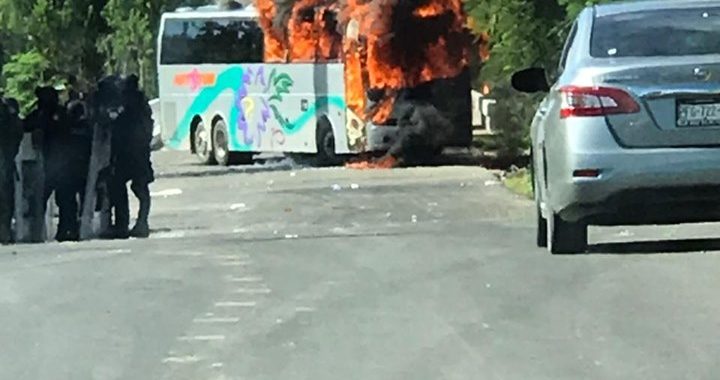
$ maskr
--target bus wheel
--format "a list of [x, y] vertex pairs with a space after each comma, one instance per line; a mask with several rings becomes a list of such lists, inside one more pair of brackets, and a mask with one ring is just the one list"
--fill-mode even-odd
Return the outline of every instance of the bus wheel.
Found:
[[335, 139], [333, 130], [331, 124], [325, 119], [319, 119], [317, 125], [316, 135], [317, 153], [315, 156], [315, 165], [320, 166], [330, 166], [342, 164], [341, 158], [336, 154], [335, 147]]
[[202, 121], [199, 121], [194, 130], [192, 144], [192, 150], [201, 164], [212, 165], [217, 163], [213, 154], [211, 147], [211, 137], [209, 132]]
[[253, 160], [253, 154], [249, 152], [231, 152], [229, 149], [229, 136], [227, 131], [227, 127], [224, 121], [220, 120], [213, 126], [213, 137], [212, 142], [214, 158], [219, 165], [228, 166], [242, 164], [252, 164]]

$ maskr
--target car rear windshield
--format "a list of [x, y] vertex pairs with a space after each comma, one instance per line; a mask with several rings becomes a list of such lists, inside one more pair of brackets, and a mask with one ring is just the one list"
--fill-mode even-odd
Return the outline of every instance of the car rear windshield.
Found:
[[599, 58], [626, 57], [673, 56], [720, 54], [720, 7], [708, 7], [704, 8], [680, 9], [670, 9], [634, 12], [608, 15], [596, 17], [593, 27], [591, 42], [591, 56]]

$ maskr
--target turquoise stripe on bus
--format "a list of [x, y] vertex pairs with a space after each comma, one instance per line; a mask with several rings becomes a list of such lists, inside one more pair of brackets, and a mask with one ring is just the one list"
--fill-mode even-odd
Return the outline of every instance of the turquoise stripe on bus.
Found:
[[[174, 134], [168, 143], [171, 148], [178, 149], [181, 145], [183, 141], [189, 137], [191, 124], [194, 116], [203, 114], [211, 105], [216, 98], [224, 91], [229, 90], [236, 91], [238, 87], [242, 84], [244, 71], [241, 67], [232, 67], [220, 74], [217, 79], [217, 84], [212, 87], [208, 87], [201, 90], [178, 125]], [[230, 139], [235, 140], [235, 128], [229, 128]]]
[[[242, 89], [247, 90], [246, 85], [249, 84], [244, 77], [245, 72], [242, 67], [235, 66], [218, 75], [216, 85], [202, 89], [194, 100], [179, 124], [173, 136], [168, 143], [171, 148], [178, 149], [184, 140], [189, 137], [191, 123], [194, 116], [204, 114], [219, 95], [228, 90], [234, 91], [236, 98]], [[343, 96], [327, 96], [321, 97], [294, 121], [279, 120], [277, 114], [274, 118], [287, 136], [300, 132], [308, 123], [314, 120], [318, 110], [328, 110], [333, 107], [344, 111], [347, 105]], [[252, 144], [243, 144], [238, 135], [238, 119], [241, 108], [234, 103], [228, 114], [228, 122], [230, 149], [234, 151], [252, 151]], [[272, 106], [279, 106], [275, 102]]]

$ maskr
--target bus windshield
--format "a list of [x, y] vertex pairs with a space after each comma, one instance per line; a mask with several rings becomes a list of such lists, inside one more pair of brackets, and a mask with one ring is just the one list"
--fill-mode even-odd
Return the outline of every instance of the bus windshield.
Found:
[[166, 20], [162, 37], [162, 48], [160, 58], [160, 63], [165, 65], [194, 64], [213, 64], [256, 63], [263, 62], [263, 33], [255, 20], [234, 18], [210, 19], [197, 19], [171, 18]]

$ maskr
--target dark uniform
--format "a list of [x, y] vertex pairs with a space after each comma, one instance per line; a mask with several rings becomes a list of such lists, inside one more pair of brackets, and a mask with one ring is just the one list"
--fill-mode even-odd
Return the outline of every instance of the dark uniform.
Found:
[[[145, 95], [139, 88], [137, 77], [133, 75], [124, 80], [122, 96], [123, 104], [123, 111], [113, 124], [112, 137], [112, 159], [113, 175], [111, 180], [110, 193], [111, 201], [115, 214], [115, 229], [116, 237], [124, 237], [128, 235], [141, 238], [148, 237], [150, 232], [148, 219], [151, 205], [149, 186], [155, 180], [151, 160], [150, 144], [152, 139], [153, 125], [152, 113]], [[136, 223], [132, 230], [128, 232], [129, 220], [129, 212], [127, 184], [131, 180], [131, 189], [139, 201], [139, 211]]]
[[64, 202], [65, 199], [57, 197], [57, 190], [63, 186], [68, 164], [67, 158], [70, 150], [68, 148], [70, 129], [65, 108], [60, 105], [58, 91], [51, 87], [40, 87], [36, 89], [37, 107], [28, 115], [26, 123], [28, 130], [32, 132], [35, 140], [41, 143], [44, 162], [44, 201], [42, 205], [46, 205], [52, 194], [56, 191], [56, 202], [59, 209], [60, 219], [56, 240], [67, 240], [73, 237], [69, 232], [74, 228], [73, 219], [77, 224], [77, 204], [74, 208], [71, 203]]
[[14, 99], [1, 99], [0, 102], [0, 244], [7, 244], [13, 242], [12, 230], [11, 226], [14, 212], [15, 196], [15, 175], [16, 171], [15, 160], [23, 135], [23, 131], [21, 121], [19, 117], [19, 107], [17, 103]]
[[58, 169], [63, 175], [55, 181], [56, 187], [56, 201], [60, 210], [60, 218], [57, 237], [59, 241], [72, 241], [79, 240], [79, 205], [83, 202], [90, 160], [92, 144], [92, 128], [84, 102], [79, 100], [68, 102], [67, 109], [67, 120], [68, 126], [66, 132], [61, 135], [59, 143], [63, 146]]

